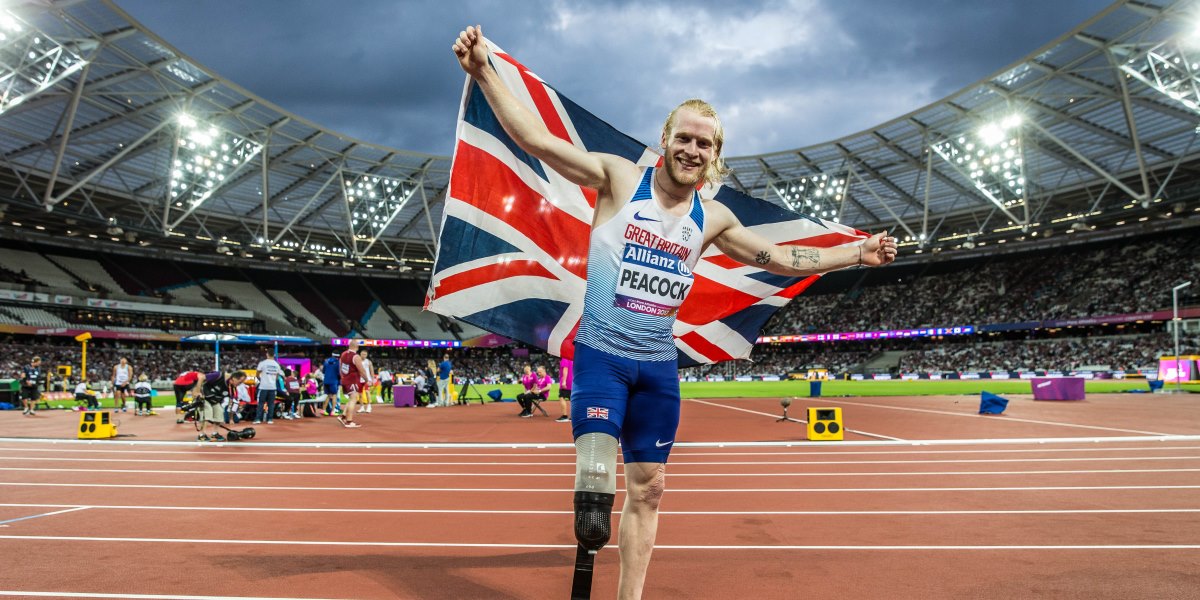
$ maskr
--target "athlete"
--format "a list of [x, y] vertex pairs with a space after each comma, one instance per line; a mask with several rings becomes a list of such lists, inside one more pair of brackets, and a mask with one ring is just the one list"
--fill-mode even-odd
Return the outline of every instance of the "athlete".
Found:
[[361, 341], [353, 338], [349, 343], [349, 348], [339, 356], [339, 370], [341, 390], [347, 397], [347, 401], [338, 419], [346, 428], [357, 428], [362, 426], [354, 421], [355, 409], [360, 394], [369, 380], [362, 358], [358, 352]]
[[678, 424], [680, 405], [676, 347], [671, 333], [676, 314], [692, 285], [692, 271], [703, 251], [712, 243], [734, 260], [784, 276], [806, 276], [854, 266], [880, 266], [895, 260], [896, 242], [884, 232], [872, 236], [860, 245], [826, 248], [774, 244], [742, 225], [724, 204], [701, 198], [697, 190], [705, 183], [715, 188], [727, 171], [720, 156], [725, 134], [715, 110], [702, 100], [688, 100], [669, 113], [659, 141], [664, 154], [661, 168], [643, 168], [617, 155], [585, 152], [554, 135], [506, 89], [489, 62], [485, 38], [477, 26], [461, 32], [452, 47], [461, 67], [480, 88], [505, 131], [524, 150], [573, 183], [598, 191], [590, 237], [584, 309], [575, 342], [576, 373], [573, 392], [572, 419], [577, 457], [574, 503], [578, 574], [585, 573], [590, 587], [591, 556], [610, 539], [610, 514], [616, 490], [616, 455], [618, 438], [624, 455], [626, 493], [618, 537], [620, 556], [619, 598], [640, 599], [656, 534], [659, 504], [665, 485], [665, 467]]
[[374, 389], [376, 382], [375, 374], [372, 363], [368, 357], [368, 350], [365, 348], [361, 348], [358, 353], [361, 359], [365, 375], [361, 396], [362, 402], [358, 408], [358, 413], [370, 413], [375, 390]]
[[114, 408], [124, 412], [127, 410], [126, 405], [126, 398], [132, 395], [133, 368], [126, 358], [122, 357], [117, 365], [114, 365], [111, 380], [114, 391], [114, 400], [115, 404]]
[[559, 399], [561, 412], [561, 416], [555, 421], [559, 422], [570, 422], [570, 408], [569, 410], [574, 374], [574, 368], [573, 361], [564, 358], [560, 360], [559, 375]]

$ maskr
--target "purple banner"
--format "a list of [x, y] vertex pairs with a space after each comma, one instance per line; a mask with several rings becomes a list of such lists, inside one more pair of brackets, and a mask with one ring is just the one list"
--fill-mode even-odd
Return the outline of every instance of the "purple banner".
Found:
[[756, 343], [785, 343], [808, 342], [852, 341], [946, 336], [971, 335], [975, 334], [975, 326], [964, 326], [942, 327], [864, 332], [829, 333], [770, 336], [759, 337]]
[[1031, 382], [1034, 400], [1085, 400], [1085, 379], [1076, 377], [1059, 377], [1057, 378], [1033, 378]]

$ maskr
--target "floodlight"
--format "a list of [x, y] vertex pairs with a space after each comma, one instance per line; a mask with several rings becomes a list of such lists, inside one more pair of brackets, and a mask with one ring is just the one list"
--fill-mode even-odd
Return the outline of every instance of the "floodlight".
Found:
[[214, 125], [203, 122], [194, 115], [181, 113], [175, 118], [178, 126], [171, 167], [168, 194], [177, 207], [182, 207], [189, 213], [206, 200], [229, 179], [248, 164], [264, 148], [261, 144], [222, 130]]
[[0, 9], [0, 114], [33, 96], [47, 89], [82, 68], [87, 62], [78, 55], [59, 44], [55, 40], [25, 23], [8, 11]]
[[1011, 113], [982, 125], [970, 133], [960, 133], [932, 144], [932, 149], [956, 170], [971, 181], [975, 188], [997, 206], [1005, 210], [1024, 204], [1026, 190], [1020, 129], [1024, 118], [1018, 113]]
[[794, 179], [774, 181], [770, 187], [786, 206], [791, 210], [825, 218], [833, 217], [836, 221], [841, 211], [841, 205], [846, 193], [848, 185], [847, 177], [817, 172]]
[[340, 176], [350, 221], [349, 226], [355, 254], [359, 253], [359, 240], [365, 243], [363, 253], [386, 230], [418, 189], [418, 185], [410, 180], [372, 174], [343, 171]]

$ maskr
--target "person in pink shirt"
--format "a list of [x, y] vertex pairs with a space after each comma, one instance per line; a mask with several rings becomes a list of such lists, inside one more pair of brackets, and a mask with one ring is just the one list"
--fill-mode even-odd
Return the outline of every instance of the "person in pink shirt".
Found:
[[532, 367], [527, 364], [523, 367], [523, 373], [519, 380], [524, 385], [525, 391], [517, 396], [518, 402], [522, 409], [518, 416], [523, 417], [531, 416], [530, 408], [531, 404], [532, 392], [536, 382], [537, 377], [532, 371]]
[[559, 400], [562, 413], [556, 422], [571, 422], [569, 405], [571, 393], [574, 371], [573, 361], [564, 358], [560, 360], [559, 375]]
[[[524, 411], [519, 415], [523, 418], [528, 418], [532, 416], [532, 410], [535, 402], [547, 401], [550, 390], [554, 382], [553, 378], [548, 375], [544, 366], [538, 366], [536, 374], [533, 378], [532, 386], [525, 395], [526, 400], [523, 405]], [[545, 410], [538, 405], [539, 410], [544, 414], [546, 414]]]

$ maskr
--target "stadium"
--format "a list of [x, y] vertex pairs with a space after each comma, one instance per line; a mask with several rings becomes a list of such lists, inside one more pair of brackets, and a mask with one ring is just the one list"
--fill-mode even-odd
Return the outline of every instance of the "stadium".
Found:
[[[0, 543], [13, 566], [0, 575], [1, 596], [72, 598], [558, 598], [570, 595], [573, 540], [567, 492], [575, 454], [570, 427], [557, 423], [560, 353], [578, 325], [573, 302], [542, 280], [568, 278], [582, 303], [582, 260], [552, 255], [533, 271], [531, 254], [515, 246], [470, 287], [456, 287], [483, 253], [449, 264], [465, 228], [462, 157], [405, 150], [353, 138], [272, 103], [180, 51], [111, 0], [0, 1], [0, 409]], [[727, 159], [727, 193], [764, 200], [785, 220], [745, 223], [766, 231], [805, 224], [896, 236], [899, 258], [880, 268], [850, 268], [781, 283], [704, 253], [706, 276], [738, 300], [703, 324], [677, 330], [682, 416], [645, 597], [713, 598], [1188, 597], [1195, 594], [1198, 556], [1200, 337], [1200, 27], [1194, 2], [1120, 0], [1015, 62], [944, 98], [868, 129], [822, 143]], [[360, 339], [376, 373], [389, 373], [352, 430], [334, 421], [343, 396], [323, 394], [324, 366]], [[249, 396], [227, 402], [227, 433], [254, 425], [252, 440], [209, 436], [181, 411], [199, 374], [249, 371]], [[292, 370], [297, 392], [264, 413], [255, 368], [267, 357]], [[529, 419], [514, 418], [524, 366], [546, 367], [556, 386]], [[616, 541], [596, 555], [595, 596], [615, 597], [619, 559]], [[545, 84], [578, 145], [589, 139], [582, 108]], [[20, 411], [23, 376], [35, 355], [41, 359], [33, 417]], [[152, 410], [122, 391], [143, 375]], [[432, 383], [444, 359], [454, 364], [445, 395]], [[467, 88], [459, 124], [478, 128]], [[554, 177], [516, 160], [513, 172]], [[588, 223], [576, 215], [564, 237]]]

